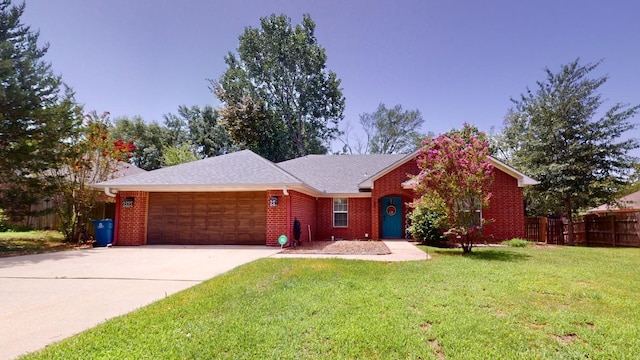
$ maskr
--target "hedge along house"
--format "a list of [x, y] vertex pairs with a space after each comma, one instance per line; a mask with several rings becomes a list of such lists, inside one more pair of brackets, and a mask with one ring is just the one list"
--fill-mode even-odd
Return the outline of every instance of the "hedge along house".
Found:
[[[293, 235], [293, 221], [299, 219], [302, 231], [300, 239], [303, 243], [311, 240], [369, 238], [403, 238], [405, 233], [405, 216], [409, 210], [405, 204], [413, 200], [414, 193], [409, 183], [409, 175], [417, 175], [416, 154], [354, 155], [311, 155], [275, 164], [248, 150], [238, 152], [125, 177], [93, 185], [116, 199], [116, 209], [114, 239], [116, 245], [173, 244], [253, 244], [278, 246], [277, 238], [284, 233], [290, 240]], [[534, 180], [492, 158], [495, 169], [495, 180], [491, 190], [493, 195], [490, 205], [481, 216], [495, 220], [488, 232], [496, 240], [524, 236], [524, 212], [522, 187], [535, 184]]]

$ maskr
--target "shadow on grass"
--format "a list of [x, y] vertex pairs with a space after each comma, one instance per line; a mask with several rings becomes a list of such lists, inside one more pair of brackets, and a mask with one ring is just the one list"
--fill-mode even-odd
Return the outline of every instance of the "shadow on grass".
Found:
[[506, 261], [511, 262], [529, 260], [532, 256], [500, 249], [481, 249], [476, 248], [470, 253], [463, 253], [461, 249], [439, 249], [431, 250], [431, 253], [446, 256], [463, 256], [470, 259], [500, 261]]

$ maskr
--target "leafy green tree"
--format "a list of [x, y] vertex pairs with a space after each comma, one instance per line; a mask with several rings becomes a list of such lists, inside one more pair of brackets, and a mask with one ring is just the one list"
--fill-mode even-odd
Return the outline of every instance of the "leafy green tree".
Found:
[[608, 80], [608, 76], [589, 78], [590, 74], [600, 63], [582, 65], [577, 60], [562, 66], [559, 72], [555, 73], [545, 68], [546, 80], [537, 82], [537, 91], [528, 90], [517, 99], [511, 99], [516, 106], [507, 113], [503, 131], [506, 154], [511, 164], [539, 181], [539, 185], [531, 188], [527, 193], [529, 205], [528, 212], [534, 214], [564, 214], [569, 222], [569, 243], [573, 245], [573, 216], [578, 210], [613, 201], [619, 189], [625, 185], [636, 159], [628, 152], [639, 147], [637, 139], [625, 137], [628, 131], [636, 127], [632, 120], [640, 107], [617, 103], [605, 111], [601, 109], [604, 102], [598, 89]]
[[140, 117], [136, 116], [131, 119], [126, 117], [117, 118], [114, 125], [111, 130], [111, 136], [112, 140], [123, 139], [131, 142], [136, 146], [132, 152], [130, 160], [134, 165], [145, 170], [153, 170], [162, 167], [163, 149], [168, 141], [169, 136], [169, 132], [166, 127], [159, 124], [157, 122], [147, 123]]
[[[228, 68], [218, 81], [212, 81], [212, 89], [219, 100], [224, 103], [220, 113], [232, 139], [244, 140], [242, 145], [258, 152], [272, 161], [284, 160], [310, 154], [323, 154], [327, 152], [328, 143], [339, 135], [338, 124], [343, 117], [345, 100], [339, 87], [340, 81], [332, 71], [327, 71], [325, 50], [319, 45], [315, 36], [315, 24], [309, 15], [304, 15], [301, 25], [292, 26], [288, 17], [284, 15], [261, 18], [261, 28], [248, 27], [239, 38], [238, 54], [229, 53], [225, 58]], [[260, 143], [263, 148], [256, 148]]]
[[187, 143], [183, 143], [179, 145], [168, 146], [164, 149], [163, 156], [163, 166], [171, 166], [189, 162], [198, 160], [198, 157], [194, 153], [191, 146]]
[[0, 205], [13, 220], [19, 220], [29, 213], [30, 204], [47, 196], [51, 190], [45, 170], [59, 167], [63, 159], [57, 145], [73, 133], [77, 119], [74, 115], [75, 103], [72, 92], [65, 87], [60, 77], [53, 74], [50, 64], [43, 60], [49, 46], [38, 47], [39, 33], [20, 21], [25, 9], [25, 4], [15, 5], [9, 0], [1, 0], [0, 5], [0, 183]]
[[[220, 155], [237, 150], [237, 147], [233, 144], [230, 136], [226, 128], [221, 124], [219, 112], [209, 105], [202, 108], [196, 106], [188, 107], [183, 105], [178, 108], [178, 115], [182, 120], [185, 126], [187, 142], [191, 144], [195, 154], [199, 159]], [[182, 145], [182, 143], [176, 143], [176, 145]]]
[[425, 123], [419, 110], [403, 110], [401, 105], [397, 105], [389, 109], [381, 102], [374, 113], [365, 113], [360, 115], [360, 123], [368, 139], [366, 149], [363, 153], [382, 154], [405, 153], [410, 153], [416, 150], [420, 147], [421, 141], [425, 136], [420, 134], [418, 130]]

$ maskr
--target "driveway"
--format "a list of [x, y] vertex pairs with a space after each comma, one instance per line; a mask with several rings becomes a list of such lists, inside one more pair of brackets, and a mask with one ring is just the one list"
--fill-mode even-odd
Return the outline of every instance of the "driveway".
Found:
[[94, 326], [106, 320], [129, 312], [197, 284], [246, 263], [276, 254], [280, 249], [275, 247], [257, 246], [146, 246], [142, 247], [120, 247], [102, 248], [6, 258], [0, 258], [0, 359], [13, 358], [27, 352], [33, 351]]

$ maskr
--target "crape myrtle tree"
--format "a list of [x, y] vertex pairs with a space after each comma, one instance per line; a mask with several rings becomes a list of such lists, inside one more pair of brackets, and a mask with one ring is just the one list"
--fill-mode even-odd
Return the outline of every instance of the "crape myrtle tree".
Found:
[[637, 140], [625, 135], [636, 126], [631, 120], [638, 113], [639, 106], [629, 106], [617, 103], [607, 109], [602, 109], [604, 101], [598, 89], [608, 80], [608, 76], [590, 77], [590, 73], [595, 70], [600, 63], [581, 65], [578, 59], [568, 64], [563, 65], [557, 73], [546, 68], [546, 80], [537, 82], [537, 90], [528, 90], [517, 99], [511, 99], [515, 105], [508, 113], [505, 119], [502, 139], [507, 162], [538, 180], [540, 184], [527, 190], [528, 213], [532, 215], [563, 214], [568, 221], [568, 243], [574, 244], [573, 228], [573, 217], [577, 211], [613, 201], [619, 190], [625, 187], [637, 161], [629, 152], [639, 146]]
[[340, 81], [334, 72], [327, 70], [325, 49], [319, 45], [315, 35], [315, 24], [309, 15], [304, 15], [301, 25], [292, 26], [290, 19], [284, 15], [261, 18], [260, 28], [247, 27], [239, 39], [237, 54], [230, 53], [224, 58], [228, 68], [218, 81], [211, 81], [211, 88], [216, 96], [223, 104], [220, 113], [231, 139], [273, 161], [285, 160], [309, 154], [323, 154], [327, 152], [330, 141], [335, 139], [339, 133], [338, 124], [342, 119], [345, 103], [340, 87]]
[[118, 176], [118, 171], [124, 166], [135, 146], [131, 143], [120, 139], [113, 141], [110, 136], [110, 129], [111, 125], [108, 112], [98, 114], [94, 111], [86, 115], [75, 136], [67, 139], [60, 145], [61, 151], [65, 153], [66, 165], [51, 170], [51, 180], [56, 190], [56, 194], [53, 198], [55, 210], [58, 214], [60, 219], [59, 230], [64, 234], [67, 241], [74, 242], [78, 241], [91, 211], [104, 195], [95, 189], [89, 187], [90, 184], [102, 182]]
[[72, 92], [65, 87], [60, 77], [53, 74], [50, 64], [43, 60], [49, 45], [38, 46], [39, 33], [20, 21], [25, 9], [25, 4], [15, 5], [9, 0], [0, 0], [0, 207], [15, 221], [22, 220], [24, 216], [29, 214], [31, 204], [48, 196], [52, 190], [48, 177], [51, 173], [46, 170], [58, 168], [64, 159], [64, 154], [59, 152], [59, 143], [73, 134], [78, 119], [74, 115], [75, 103]]
[[[481, 209], [488, 207], [491, 196], [489, 189], [493, 181], [493, 168], [489, 158], [489, 143], [485, 134], [477, 131], [475, 127], [465, 124], [462, 130], [455, 130], [434, 138], [426, 138], [418, 153], [417, 162], [420, 172], [414, 178], [416, 199], [411, 205], [414, 213], [421, 216], [431, 214], [442, 215], [442, 219], [436, 216], [435, 225], [443, 227], [445, 236], [460, 243], [464, 253], [471, 252], [474, 242], [482, 233], [483, 221], [491, 221], [480, 219]], [[414, 229], [415, 233], [420, 229]]]

